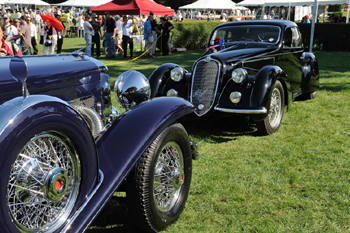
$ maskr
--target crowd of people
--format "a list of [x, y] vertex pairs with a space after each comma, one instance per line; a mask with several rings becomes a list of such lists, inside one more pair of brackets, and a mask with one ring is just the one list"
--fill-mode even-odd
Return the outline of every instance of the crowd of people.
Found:
[[[38, 54], [38, 43], [42, 44], [43, 48], [43, 54], [58, 54], [62, 52], [63, 40], [67, 33], [74, 31], [80, 38], [84, 38], [86, 42], [86, 55], [93, 57], [100, 58], [101, 54], [101, 42], [103, 42], [104, 54], [107, 58], [113, 58], [119, 55], [123, 55], [123, 59], [128, 59], [128, 52], [130, 59], [133, 59], [134, 41], [134, 35], [142, 36], [145, 44], [144, 49], [146, 57], [154, 58], [156, 54], [156, 47], [158, 47], [163, 56], [168, 56], [171, 52], [170, 48], [171, 32], [174, 27], [171, 21], [180, 22], [184, 22], [185, 18], [191, 18], [194, 16], [201, 16], [201, 11], [178, 11], [173, 15], [161, 17], [159, 21], [152, 10], [149, 15], [135, 16], [126, 15], [122, 16], [118, 15], [113, 16], [107, 11], [104, 15], [84, 14], [79, 10], [69, 10], [65, 11], [58, 8], [47, 11], [39, 10], [28, 10], [25, 8], [12, 14], [4, 10], [0, 12], [0, 19], [2, 34], [1, 39], [0, 56], [12, 54], [34, 55]], [[245, 20], [245, 17], [258, 15], [262, 13], [262, 9], [252, 10], [248, 9], [242, 10], [237, 9], [230, 11], [227, 9], [221, 11], [220, 22], [233, 21], [233, 16], [242, 16], [238, 20]], [[279, 9], [277, 14], [277, 9], [271, 8], [268, 14], [263, 14], [261, 19], [282, 18], [286, 17], [287, 11], [283, 8]], [[42, 14], [49, 15], [62, 23], [63, 28], [57, 28], [57, 25], [53, 24], [53, 19], [42, 19]], [[345, 22], [345, 17], [341, 18], [330, 16], [330, 22]], [[310, 23], [309, 16], [305, 15], [301, 22], [304, 23]], [[207, 19], [210, 20], [211, 12], [207, 11]], [[62, 22], [60, 17], [65, 17], [65, 23]], [[17, 17], [12, 17], [15, 13]], [[38, 39], [38, 32], [40, 36]]]
[[[85, 39], [86, 45], [86, 55], [93, 57], [100, 58], [101, 54], [101, 42], [103, 42], [104, 50], [104, 55], [110, 59], [123, 54], [124, 59], [128, 59], [128, 52], [131, 59], [133, 59], [133, 35], [142, 36], [145, 42], [145, 56], [154, 58], [157, 44], [163, 56], [168, 56], [170, 52], [169, 45], [171, 37], [171, 31], [174, 27], [169, 16], [161, 17], [159, 23], [152, 10], [149, 15], [143, 15], [139, 17], [126, 15], [122, 16], [117, 15], [113, 16], [108, 12], [103, 15], [89, 14], [81, 15], [78, 11], [74, 12], [70, 11], [65, 12], [59, 9], [50, 12], [34, 11], [21, 11], [17, 12], [17, 18], [6, 12], [1, 12], [1, 26], [3, 30], [2, 43], [2, 47], [7, 46], [3, 51], [2, 56], [12, 54], [34, 55], [38, 53], [38, 43], [42, 44], [43, 48], [43, 54], [48, 54], [61, 53], [63, 43], [63, 39], [68, 30], [75, 29], [79, 37]], [[54, 23], [53, 17], [62, 23], [63, 29], [58, 27]], [[43, 20], [41, 15], [52, 15], [53, 18]], [[66, 17], [65, 23], [61, 22], [61, 17]], [[10, 50], [15, 52], [6, 53]], [[38, 32], [40, 36], [38, 39]]]

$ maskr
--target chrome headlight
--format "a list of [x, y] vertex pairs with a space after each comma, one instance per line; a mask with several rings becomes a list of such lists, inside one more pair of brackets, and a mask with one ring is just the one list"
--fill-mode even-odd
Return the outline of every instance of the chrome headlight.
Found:
[[239, 92], [232, 92], [229, 97], [232, 103], [236, 104], [240, 102], [241, 100], [241, 93]]
[[178, 92], [174, 89], [171, 89], [167, 92], [167, 96], [173, 96], [177, 97], [178, 96]]
[[184, 76], [184, 69], [180, 67], [175, 67], [177, 68], [172, 69], [170, 75], [171, 79], [176, 82], [178, 82], [182, 80]]
[[235, 69], [232, 73], [231, 77], [233, 81], [237, 83], [241, 83], [247, 78], [248, 74], [246, 70], [241, 68], [236, 68], [238, 69]]
[[115, 83], [115, 90], [119, 104], [126, 110], [128, 110], [132, 107], [144, 101], [149, 99], [149, 95], [150, 85], [148, 79], [141, 73], [134, 70], [130, 70], [121, 74], [118, 78]]

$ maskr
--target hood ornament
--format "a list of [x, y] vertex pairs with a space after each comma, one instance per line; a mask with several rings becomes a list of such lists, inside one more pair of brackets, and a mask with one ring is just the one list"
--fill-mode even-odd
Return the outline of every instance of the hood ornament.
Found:
[[20, 83], [22, 83], [22, 94], [24, 98], [26, 98], [30, 95], [28, 90], [26, 82], [28, 74], [28, 70], [27, 65], [23, 58], [18, 56], [14, 56], [11, 60], [9, 66], [11, 74], [16, 81]]

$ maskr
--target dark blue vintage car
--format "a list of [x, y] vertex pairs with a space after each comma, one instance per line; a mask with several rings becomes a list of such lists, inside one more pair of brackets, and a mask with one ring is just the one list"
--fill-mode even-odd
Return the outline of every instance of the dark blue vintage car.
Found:
[[249, 20], [222, 24], [214, 29], [207, 44], [207, 50], [193, 65], [192, 74], [176, 64], [168, 63], [157, 68], [150, 77], [151, 91], [151, 97], [162, 96], [179, 96], [193, 103], [196, 107], [195, 114], [199, 117], [218, 115], [230, 115], [241, 116], [256, 123], [259, 133], [265, 135], [272, 134], [280, 128], [285, 106], [290, 106], [295, 98], [314, 98], [319, 87], [319, 73], [317, 60], [313, 53], [304, 52], [301, 35], [296, 24], [290, 21], [280, 20]]
[[147, 100], [150, 86], [147, 79], [140, 73], [133, 71], [122, 74], [116, 82], [119, 101], [126, 110], [122, 115], [111, 105], [110, 84], [107, 67], [101, 62], [78, 53], [65, 55], [9, 57], [0, 57], [0, 170], [1, 174], [0, 199], [0, 224], [2, 233], [29, 232], [84, 232], [112, 195], [124, 184], [136, 227], [148, 232], [160, 231], [176, 221], [184, 208], [190, 186], [192, 170], [192, 158], [197, 157], [196, 143], [190, 140], [183, 126], [175, 121], [194, 111], [193, 105], [179, 98], [159, 98]]

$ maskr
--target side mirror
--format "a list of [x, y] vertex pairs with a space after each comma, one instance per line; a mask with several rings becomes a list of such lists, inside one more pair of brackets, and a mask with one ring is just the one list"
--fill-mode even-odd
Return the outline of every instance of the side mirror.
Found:
[[29, 94], [26, 83], [27, 78], [28, 74], [28, 70], [26, 62], [24, 61], [22, 57], [16, 56], [15, 56], [11, 59], [9, 66], [11, 74], [16, 81], [22, 83], [22, 88], [23, 96], [28, 98]]

